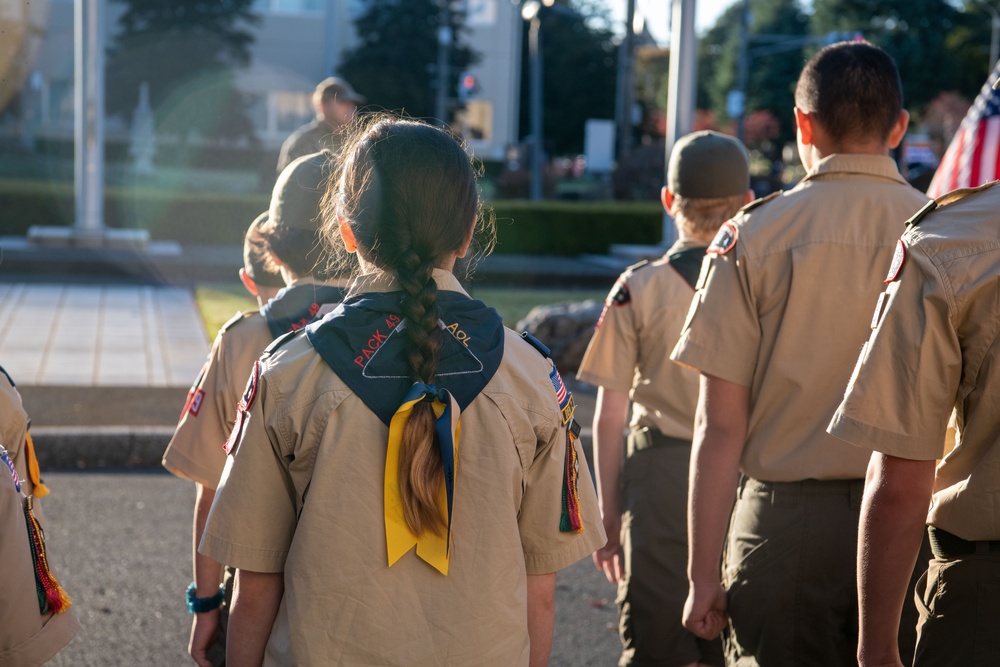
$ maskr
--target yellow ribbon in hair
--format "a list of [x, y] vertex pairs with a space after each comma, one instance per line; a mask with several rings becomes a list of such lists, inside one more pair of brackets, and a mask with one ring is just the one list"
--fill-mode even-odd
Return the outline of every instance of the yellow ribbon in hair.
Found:
[[34, 448], [33, 441], [29, 431], [26, 435], [25, 450], [28, 472], [28, 476], [33, 486], [32, 494], [34, 498], [40, 498], [44, 497], [50, 493], [49, 488], [41, 481], [40, 470]]
[[[416, 545], [416, 555], [446, 576], [448, 574], [455, 482], [458, 464], [459, 421], [460, 411], [456, 400], [448, 391], [434, 386], [417, 382], [411, 388], [391, 420], [384, 480], [384, 515], [389, 567]], [[420, 535], [414, 535], [405, 519], [398, 483], [399, 475], [399, 455], [404, 428], [416, 405], [425, 400], [431, 403], [435, 416], [435, 428], [441, 452], [444, 474], [438, 497], [438, 505], [447, 527], [444, 536], [431, 531], [425, 531]]]

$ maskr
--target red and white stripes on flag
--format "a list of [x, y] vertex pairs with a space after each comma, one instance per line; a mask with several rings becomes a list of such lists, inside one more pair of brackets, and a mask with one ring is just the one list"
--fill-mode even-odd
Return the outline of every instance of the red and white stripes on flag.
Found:
[[958, 188], [975, 187], [997, 179], [1000, 174], [1000, 100], [1000, 91], [994, 90], [993, 85], [1000, 77], [1000, 61], [991, 74], [967, 113], [951, 142], [935, 174], [927, 192], [928, 197], [936, 198]]

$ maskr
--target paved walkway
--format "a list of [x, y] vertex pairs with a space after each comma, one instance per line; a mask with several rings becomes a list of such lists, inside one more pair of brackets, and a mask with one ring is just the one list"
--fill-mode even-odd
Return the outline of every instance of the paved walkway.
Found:
[[185, 288], [138, 285], [95, 285], [0, 283], [0, 363], [21, 386], [188, 387], [201, 369], [210, 348], [191, 291]]

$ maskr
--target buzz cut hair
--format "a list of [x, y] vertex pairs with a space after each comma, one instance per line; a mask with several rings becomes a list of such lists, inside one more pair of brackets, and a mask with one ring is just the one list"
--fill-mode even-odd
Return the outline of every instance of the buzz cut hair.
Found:
[[834, 140], [886, 140], [897, 122], [903, 107], [902, 85], [896, 64], [888, 53], [867, 42], [839, 42], [825, 47], [809, 60], [801, 72], [795, 91], [795, 104], [799, 110], [810, 114]]

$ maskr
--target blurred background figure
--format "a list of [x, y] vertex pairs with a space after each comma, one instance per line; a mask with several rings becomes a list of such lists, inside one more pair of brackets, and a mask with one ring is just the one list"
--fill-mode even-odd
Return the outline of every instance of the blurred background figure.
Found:
[[365, 98], [354, 91], [350, 84], [344, 80], [336, 77], [329, 77], [316, 86], [313, 96], [313, 104], [316, 110], [316, 117], [310, 122], [298, 128], [282, 145], [277, 166], [279, 174], [294, 159], [326, 149], [331, 150], [336, 156], [339, 152], [342, 141], [340, 133], [342, 128], [353, 119], [358, 104], [364, 103]]

